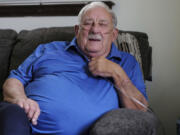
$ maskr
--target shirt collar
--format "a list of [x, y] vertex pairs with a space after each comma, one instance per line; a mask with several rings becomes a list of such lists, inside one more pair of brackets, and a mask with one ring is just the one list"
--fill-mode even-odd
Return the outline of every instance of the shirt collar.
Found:
[[77, 48], [76, 38], [73, 38], [72, 40], [65, 48], [66, 51], [70, 48], [72, 47]]
[[[108, 56], [106, 57], [109, 59], [113, 59], [114, 58], [118, 60], [121, 60], [122, 55], [121, 54], [121, 53], [118, 49], [114, 43], [112, 43], [111, 50]], [[75, 38], [73, 38], [73, 39], [65, 48], [66, 51], [70, 49], [70, 48], [74, 48], [79, 52], [82, 54], [82, 53], [78, 47], [77, 43], [77, 39]]]
[[111, 48], [111, 50], [108, 56], [106, 57], [109, 59], [113, 59], [114, 58], [118, 60], [121, 60], [122, 55], [120, 51], [118, 49], [114, 43], [112, 43]]

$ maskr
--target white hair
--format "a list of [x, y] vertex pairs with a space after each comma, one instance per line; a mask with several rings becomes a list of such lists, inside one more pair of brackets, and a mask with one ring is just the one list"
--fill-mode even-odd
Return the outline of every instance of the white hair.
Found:
[[80, 24], [82, 20], [82, 16], [83, 16], [85, 12], [91, 8], [98, 7], [102, 7], [106, 9], [111, 15], [112, 17], [112, 21], [115, 28], [117, 25], [117, 18], [115, 14], [105, 3], [101, 2], [90, 2], [92, 3], [88, 4], [81, 9], [78, 15], [78, 19], [79, 23]]

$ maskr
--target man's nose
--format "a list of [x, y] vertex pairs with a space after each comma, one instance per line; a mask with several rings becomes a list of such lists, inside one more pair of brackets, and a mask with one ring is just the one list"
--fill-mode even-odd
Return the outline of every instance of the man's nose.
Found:
[[94, 33], [99, 33], [100, 32], [100, 28], [98, 24], [97, 23], [93, 23], [92, 27], [91, 27], [90, 31]]

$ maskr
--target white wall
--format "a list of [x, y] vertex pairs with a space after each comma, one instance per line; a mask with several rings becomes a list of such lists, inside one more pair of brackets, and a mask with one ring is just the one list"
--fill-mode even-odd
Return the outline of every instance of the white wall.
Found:
[[10, 28], [14, 29], [18, 32], [22, 30], [23, 29], [27, 29], [29, 30], [41, 27], [45, 27], [62, 26], [71, 26], [77, 23], [77, 17], [72, 16], [70, 17], [10, 17], [12, 18], [6, 17], [0, 17], [0, 27], [1, 29]]
[[148, 33], [150, 45], [153, 47], [153, 66], [152, 70], [153, 76], [153, 82], [147, 82], [148, 92], [150, 103], [153, 108], [158, 115], [161, 120], [166, 131], [166, 135], [176, 135], [176, 120], [180, 115], [180, 82], [179, 78], [180, 74], [180, 19], [179, 15], [180, 13], [180, 0], [121, 0], [116, 2], [117, 5], [114, 9], [118, 15], [119, 22], [118, 24], [119, 28], [127, 30], [133, 30], [142, 31]]
[[[180, 19], [179, 15], [180, 11], [180, 0], [115, 0], [116, 6], [112, 9], [117, 12], [119, 22], [117, 27], [124, 30], [130, 30], [146, 32], [149, 36], [149, 40], [150, 44], [153, 48], [153, 66], [152, 70], [153, 76], [153, 82], [147, 82], [147, 89], [149, 97], [150, 104], [155, 111], [162, 122], [164, 127], [166, 131], [166, 135], [176, 135], [176, 120], [180, 115], [180, 83], [179, 79], [180, 73]], [[23, 29], [32, 29], [40, 27], [63, 26], [68, 26], [73, 25], [78, 22], [76, 17], [23, 17], [25, 18], [17, 17], [12, 18], [0, 18], [0, 28], [11, 28], [15, 29], [19, 31]]]

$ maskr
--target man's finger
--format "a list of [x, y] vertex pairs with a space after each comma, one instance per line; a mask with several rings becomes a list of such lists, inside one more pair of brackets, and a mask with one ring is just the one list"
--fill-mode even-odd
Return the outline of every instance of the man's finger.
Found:
[[28, 114], [27, 114], [29, 119], [32, 119], [33, 116], [36, 110], [36, 109], [32, 103], [30, 106], [30, 108]]
[[32, 123], [33, 125], [37, 125], [37, 120], [40, 114], [40, 111], [39, 106], [38, 106], [34, 114], [32, 119]]
[[90, 61], [88, 65], [91, 66], [95, 65], [97, 62], [98, 61]]

